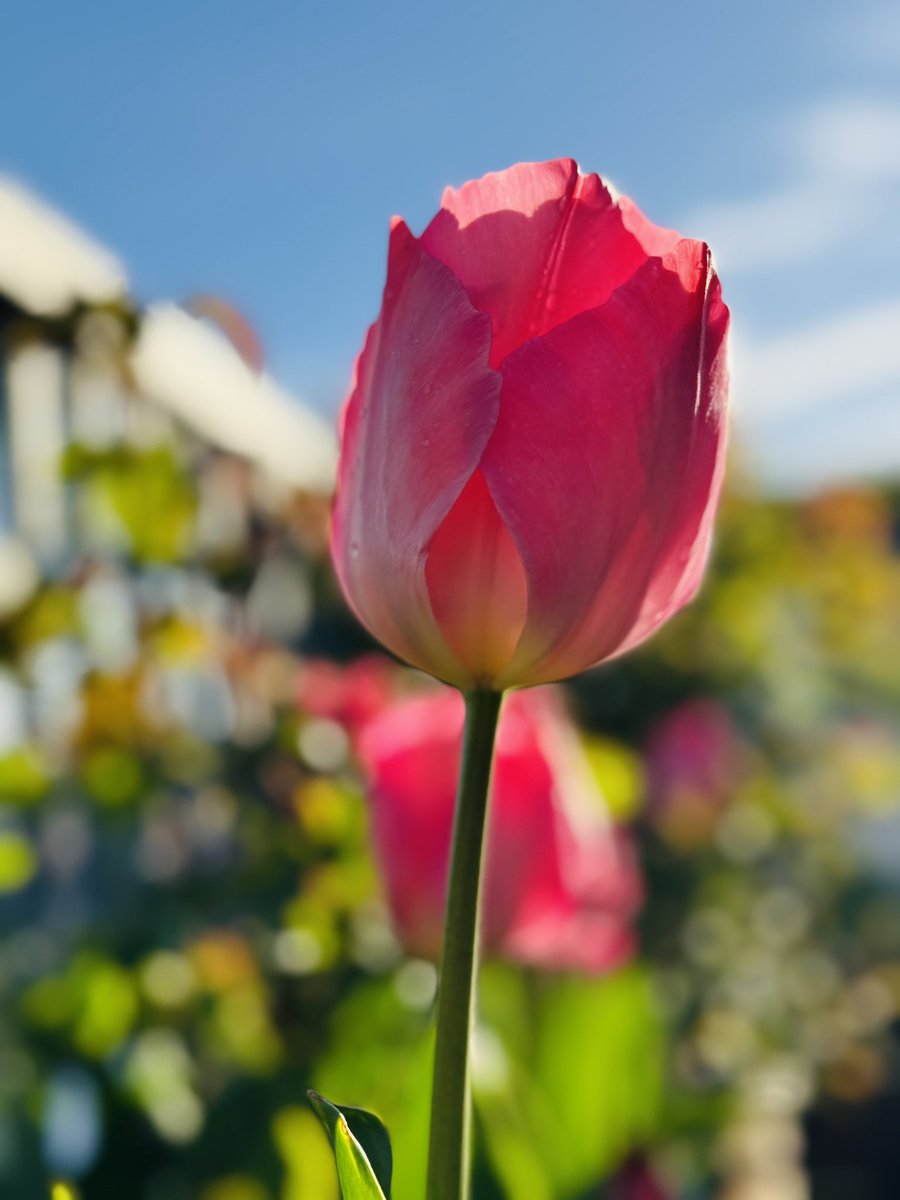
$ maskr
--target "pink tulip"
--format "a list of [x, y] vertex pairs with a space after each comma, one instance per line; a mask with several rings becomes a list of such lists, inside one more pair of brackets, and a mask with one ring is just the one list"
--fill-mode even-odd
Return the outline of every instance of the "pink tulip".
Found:
[[610, 1183], [609, 1194], [610, 1200], [674, 1200], [673, 1193], [663, 1183], [654, 1170], [646, 1155], [642, 1153], [635, 1153], [624, 1163]]
[[703, 572], [724, 462], [727, 316], [708, 246], [651, 224], [627, 198], [619, 198], [595, 175], [582, 175], [572, 160], [518, 165], [445, 192], [440, 211], [418, 239], [399, 218], [393, 221], [382, 311], [367, 336], [343, 419], [342, 451], [333, 528], [333, 557], [345, 594], [362, 623], [397, 656], [464, 689], [526, 686], [569, 676], [640, 643], [694, 595]]
[[351, 737], [391, 702], [397, 665], [383, 655], [370, 654], [357, 659], [345, 666], [322, 659], [310, 659], [305, 661], [300, 669], [296, 695], [298, 706], [304, 715], [332, 720], [343, 726]]
[[[483, 940], [487, 951], [546, 968], [597, 972], [613, 968], [633, 954], [634, 940], [630, 922], [641, 900], [641, 884], [631, 849], [622, 832], [613, 829], [575, 735], [551, 693], [522, 691], [509, 697], [501, 718], [493, 780], [484, 895]], [[357, 745], [368, 783], [374, 841], [383, 869], [388, 900], [401, 939], [411, 952], [437, 958], [440, 950], [454, 808], [455, 783], [462, 747], [463, 701], [457, 692], [443, 691], [399, 702], [374, 719], [363, 731]]]
[[715, 811], [731, 798], [746, 774], [749, 752], [727, 708], [718, 701], [710, 698], [695, 698], [686, 701], [660, 719], [653, 728], [647, 742], [646, 757], [650, 801], [654, 811], [665, 812], [685, 803], [701, 802]]

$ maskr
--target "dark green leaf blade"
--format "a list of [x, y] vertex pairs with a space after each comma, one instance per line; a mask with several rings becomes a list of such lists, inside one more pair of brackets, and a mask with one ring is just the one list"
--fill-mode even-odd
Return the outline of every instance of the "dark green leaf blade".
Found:
[[312, 1107], [324, 1126], [334, 1150], [344, 1200], [390, 1200], [392, 1168], [392, 1153], [389, 1135], [384, 1125], [374, 1114], [356, 1107], [335, 1105], [314, 1091], [308, 1093]]

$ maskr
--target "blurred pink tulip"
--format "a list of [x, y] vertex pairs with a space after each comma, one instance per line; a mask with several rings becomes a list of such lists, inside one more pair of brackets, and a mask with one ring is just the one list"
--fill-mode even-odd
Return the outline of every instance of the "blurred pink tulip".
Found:
[[711, 836], [718, 814], [742, 783], [751, 767], [752, 751], [740, 734], [727, 708], [715, 699], [697, 698], [686, 701], [660, 719], [648, 738], [645, 754], [648, 782], [649, 816], [670, 840], [687, 845], [704, 842]]
[[304, 662], [300, 671], [297, 687], [297, 704], [304, 715], [332, 720], [343, 726], [351, 737], [389, 704], [392, 698], [397, 667], [388, 657], [372, 653], [343, 666], [324, 659], [311, 659]]
[[[549, 969], [603, 972], [628, 959], [635, 949], [631, 921], [641, 900], [641, 882], [626, 834], [611, 827], [604, 805], [573, 731], [552, 693], [522, 692], [509, 697], [501, 719], [492, 787], [483, 914], [483, 939], [486, 951]], [[395, 704], [366, 726], [357, 744], [368, 783], [374, 839], [394, 920], [400, 937], [410, 952], [436, 958], [440, 952], [457, 772], [461, 753], [463, 702], [456, 692], [430, 693]]]
[[568, 159], [516, 166], [445, 192], [440, 211], [418, 239], [399, 218], [393, 222], [382, 308], [357, 363], [355, 383], [344, 413], [332, 546], [335, 566], [349, 604], [375, 637], [402, 659], [464, 689], [527, 686], [571, 675], [639, 644], [694, 595], [703, 571], [724, 466], [727, 316], [708, 246], [651, 224], [631, 202]]
[[673, 1192], [663, 1184], [644, 1154], [636, 1153], [618, 1171], [610, 1184], [609, 1200], [675, 1200]]
[[647, 743], [647, 761], [651, 801], [664, 804], [676, 802], [681, 795], [704, 795], [721, 799], [726, 797], [735, 780], [743, 744], [728, 710], [716, 699], [698, 698], [686, 701], [667, 714], [655, 726]]

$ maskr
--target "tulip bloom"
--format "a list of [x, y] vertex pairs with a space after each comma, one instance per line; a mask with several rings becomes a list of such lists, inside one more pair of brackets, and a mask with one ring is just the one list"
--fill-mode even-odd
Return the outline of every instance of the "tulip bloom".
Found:
[[[483, 939], [487, 951], [544, 968], [601, 972], [628, 959], [635, 948], [631, 920], [641, 900], [641, 882], [630, 846], [622, 832], [613, 829], [575, 735], [551, 694], [525, 691], [509, 697], [501, 719], [494, 767], [484, 888]], [[413, 952], [436, 959], [440, 953], [454, 809], [454, 789], [462, 745], [463, 703], [458, 693], [447, 691], [404, 700], [387, 709], [362, 730], [357, 747], [367, 777], [373, 835], [395, 924], [404, 945]]]
[[362, 623], [397, 656], [465, 690], [529, 686], [571, 675], [639, 644], [695, 594], [704, 568], [723, 468], [728, 314], [707, 246], [651, 224], [627, 198], [617, 198], [597, 175], [582, 175], [572, 160], [520, 165], [446, 191], [439, 212], [418, 239], [399, 218], [393, 222], [382, 311], [369, 331], [343, 418], [342, 447], [333, 529], [333, 557], [344, 592]]
[[321, 658], [308, 660], [301, 667], [296, 697], [299, 708], [304, 715], [332, 720], [342, 726], [351, 738], [391, 702], [396, 665], [385, 656], [372, 654], [356, 659], [345, 667]]
[[650, 819], [667, 840], [685, 848], [704, 844], [712, 837], [722, 809], [744, 783], [752, 767], [752, 754], [726, 707], [714, 699], [697, 697], [683, 702], [659, 720], [652, 729], [645, 748]]

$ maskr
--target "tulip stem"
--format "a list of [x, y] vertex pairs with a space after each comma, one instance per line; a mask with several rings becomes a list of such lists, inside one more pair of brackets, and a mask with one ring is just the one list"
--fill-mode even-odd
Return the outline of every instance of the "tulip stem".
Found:
[[427, 1200], [467, 1200], [470, 1188], [470, 1137], [471, 1115], [470, 1042], [475, 1010], [475, 984], [478, 966], [480, 898], [484, 837], [493, 753], [502, 693], [475, 690], [467, 694], [464, 742], [457, 796], [438, 1001], [428, 1173]]

